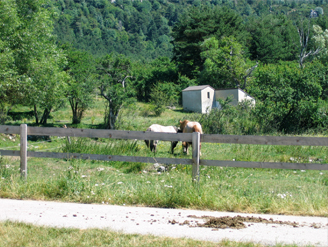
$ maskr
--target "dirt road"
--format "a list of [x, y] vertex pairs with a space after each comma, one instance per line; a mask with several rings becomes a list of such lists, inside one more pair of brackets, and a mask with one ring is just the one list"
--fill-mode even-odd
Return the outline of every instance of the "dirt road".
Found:
[[306, 217], [275, 215], [261, 215], [206, 211], [172, 209], [137, 207], [106, 205], [84, 204], [52, 202], [44, 201], [30, 201], [20, 200], [0, 199], [0, 221], [10, 220], [54, 227], [93, 228], [102, 228], [120, 231], [127, 233], [150, 234], [160, 236], [179, 237], [183, 237], [216, 242], [225, 239], [246, 242], [250, 241], [270, 245], [281, 243], [288, 244], [324, 246], [328, 247], [328, 218], [318, 217]]

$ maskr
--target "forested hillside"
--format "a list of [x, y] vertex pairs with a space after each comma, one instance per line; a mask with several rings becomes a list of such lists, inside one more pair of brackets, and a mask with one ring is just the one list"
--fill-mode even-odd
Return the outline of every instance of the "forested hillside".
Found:
[[184, 4], [171, 3], [165, 0], [159, 1], [138, 1], [124, 0], [110, 1], [106, 0], [94, 1], [87, 1], [61, 0], [52, 2], [59, 16], [55, 24], [55, 32], [60, 42], [66, 42], [73, 43], [76, 48], [90, 51], [97, 56], [107, 53], [115, 52], [127, 55], [127, 56], [140, 59], [140, 56], [147, 59], [153, 59], [160, 56], [166, 56], [170, 57], [172, 55], [171, 32], [172, 27], [177, 20], [179, 15], [184, 11]]
[[[309, 17], [311, 10], [315, 10], [320, 19], [323, 29], [327, 28], [326, 18], [322, 18], [328, 10], [325, 0], [316, 1], [304, 0], [275, 0], [215, 0], [211, 1], [191, 0], [112, 0], [50, 0], [57, 14], [54, 33], [58, 36], [58, 41], [73, 43], [75, 48], [87, 50], [98, 56], [108, 53], [117, 52], [138, 59], [142, 58], [151, 59], [161, 56], [172, 57], [172, 29], [182, 15], [191, 7], [197, 7], [208, 6], [212, 8], [216, 6], [224, 7], [235, 12], [241, 17], [244, 24], [252, 23], [253, 27], [259, 28], [263, 30], [248, 30], [258, 39], [267, 39], [262, 42], [267, 42], [270, 37], [265, 34], [277, 35], [277, 25], [284, 25], [286, 20], [277, 20], [277, 23], [270, 27], [268, 15], [281, 16], [293, 22], [297, 21], [300, 16]], [[270, 58], [272, 50], [265, 60], [269, 61], [275, 58]], [[257, 58], [257, 54], [253, 54], [253, 58]]]
[[316, 1], [304, 0], [269, 0], [265, 1], [249, 0], [218, 0], [208, 1], [194, 0], [144, 0], [140, 1], [120, 0], [5, 0], [0, 2], [0, 95], [0, 123], [10, 120], [10, 112], [15, 105], [22, 105], [32, 110], [35, 124], [45, 125], [52, 112], [66, 105], [72, 108], [72, 124], [80, 124], [86, 110], [90, 108], [97, 94], [107, 102], [103, 128], [117, 128], [116, 121], [122, 109], [136, 101], [149, 103], [149, 109], [145, 109], [144, 113], [160, 116], [167, 106], [179, 105], [181, 101], [181, 91], [189, 85], [208, 84], [215, 88], [241, 88], [256, 99], [256, 107], [252, 108], [246, 105], [230, 108], [229, 99], [221, 103], [222, 109], [199, 117], [208, 133], [225, 133], [246, 134], [279, 132], [288, 133], [303, 133], [307, 131], [327, 131], [328, 123], [328, 71], [328, 8], [325, 0]]

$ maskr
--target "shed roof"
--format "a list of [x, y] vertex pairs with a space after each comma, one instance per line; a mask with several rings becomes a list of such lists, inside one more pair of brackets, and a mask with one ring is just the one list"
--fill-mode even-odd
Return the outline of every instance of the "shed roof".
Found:
[[215, 89], [208, 85], [201, 85], [199, 86], [190, 86], [186, 88], [183, 90], [181, 91], [200, 91], [208, 87], [209, 87], [214, 90]]

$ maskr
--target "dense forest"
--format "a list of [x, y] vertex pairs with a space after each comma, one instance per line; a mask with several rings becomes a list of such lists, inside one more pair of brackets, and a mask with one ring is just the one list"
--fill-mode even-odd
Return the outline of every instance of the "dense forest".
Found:
[[328, 125], [328, 83], [327, 79], [328, 63], [327, 51], [328, 39], [328, 6], [325, 0], [212, 0], [133, 0], [5, 0], [0, 3], [0, 123], [5, 123], [13, 106], [18, 104], [30, 107], [33, 111], [35, 123], [45, 125], [52, 111], [68, 103], [72, 109], [72, 124], [80, 124], [84, 111], [90, 107], [96, 94], [104, 98], [106, 105], [103, 128], [115, 128], [116, 119], [123, 107], [136, 101], [149, 102], [155, 115], [160, 115], [168, 105], [178, 105], [181, 101], [181, 90], [190, 85], [208, 84], [215, 88], [242, 88], [256, 99], [256, 108], [245, 104], [233, 108], [228, 104], [230, 99], [221, 102], [222, 110], [198, 117], [208, 133], [257, 134], [279, 132], [287, 133], [326, 132]]
[[[318, 1], [300, 0], [287, 1], [281, 0], [246, 0], [215, 0], [211, 1], [191, 0], [140, 0], [136, 1], [128, 0], [94, 0], [90, 1], [84, 0], [54, 0], [49, 3], [56, 13], [57, 18], [54, 27], [54, 32], [57, 36], [57, 40], [62, 43], [72, 43], [75, 48], [89, 51], [98, 57], [106, 53], [117, 52], [138, 60], [143, 59], [151, 60], [160, 56], [173, 57], [172, 30], [179, 21], [184, 22], [184, 14], [188, 14], [192, 8], [200, 10], [199, 15], [206, 23], [203, 27], [210, 26], [210, 20], [218, 23], [212, 28], [223, 29], [219, 35], [228, 35], [225, 33], [228, 29], [236, 29], [232, 32], [239, 32], [243, 27], [235, 28], [240, 24], [253, 26], [238, 35], [247, 41], [247, 35], [261, 39], [267, 34], [271, 36], [279, 35], [274, 39], [281, 39], [287, 35], [293, 35], [289, 25], [295, 25], [300, 17], [307, 18], [314, 12], [316, 17], [312, 21], [320, 24], [325, 31], [328, 22], [324, 15], [328, 9], [325, 0]], [[225, 9], [217, 16], [201, 16], [203, 7], [211, 9], [218, 7]], [[266, 61], [270, 61], [281, 58], [268, 53]], [[231, 23], [231, 28], [224, 28], [219, 25]], [[280, 33], [279, 27], [285, 28], [288, 33]], [[214, 31], [209, 31], [205, 36], [210, 36]], [[259, 54], [252, 52], [252, 59]], [[246, 49], [251, 49], [252, 44], [248, 44]]]

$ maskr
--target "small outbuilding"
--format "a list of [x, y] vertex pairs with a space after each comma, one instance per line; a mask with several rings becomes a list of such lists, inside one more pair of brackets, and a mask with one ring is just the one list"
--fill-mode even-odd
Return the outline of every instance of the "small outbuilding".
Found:
[[232, 101], [230, 104], [234, 106], [236, 106], [240, 103], [244, 101], [249, 101], [252, 106], [255, 106], [255, 99], [241, 89], [239, 88], [235, 88], [237, 89], [219, 89], [215, 90], [215, 102], [213, 102], [213, 107], [222, 108], [217, 100], [220, 99], [225, 100], [227, 97], [232, 96]]
[[236, 106], [241, 102], [246, 101], [250, 101], [251, 105], [255, 106], [255, 99], [239, 88], [233, 89], [219, 89], [215, 90], [215, 89], [208, 85], [202, 85], [198, 86], [190, 86], [182, 91], [182, 99], [183, 109], [186, 111], [202, 113], [209, 113], [212, 108], [222, 108], [217, 99], [225, 100], [227, 97], [232, 96], [232, 102], [229, 104]]
[[203, 113], [208, 113], [211, 111], [213, 103], [215, 89], [208, 85], [202, 85], [200, 86], [190, 86], [183, 90], [182, 93], [182, 99], [183, 109], [186, 111], [196, 112]]

